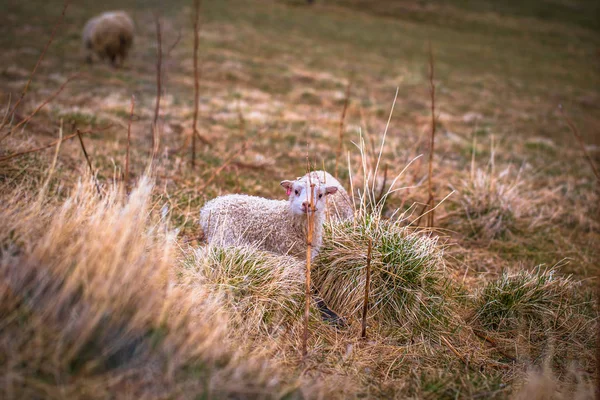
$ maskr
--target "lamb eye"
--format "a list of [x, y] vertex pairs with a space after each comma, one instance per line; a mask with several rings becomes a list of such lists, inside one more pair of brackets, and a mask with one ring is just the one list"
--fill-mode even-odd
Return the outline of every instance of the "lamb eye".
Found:
[[295, 194], [298, 195], [299, 195], [299, 191], [297, 190], [295, 190]]
[[319, 199], [322, 198], [322, 194], [319, 194]]

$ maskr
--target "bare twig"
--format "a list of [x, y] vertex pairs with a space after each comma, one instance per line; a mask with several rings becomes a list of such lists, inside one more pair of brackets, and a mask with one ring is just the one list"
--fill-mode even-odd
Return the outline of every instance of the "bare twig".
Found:
[[166, 53], [166, 57], [169, 58], [171, 54], [171, 53], [174, 49], [179, 43], [182, 37], [182, 34], [181, 29], [178, 33], [177, 37], [173, 44], [169, 47]]
[[433, 207], [435, 203], [433, 189], [433, 158], [435, 151], [435, 138], [436, 128], [435, 105], [435, 95], [434, 72], [434, 63], [433, 52], [431, 47], [431, 43], [429, 43], [429, 61], [430, 71], [429, 78], [431, 102], [431, 135], [430, 144], [429, 165], [428, 186], [429, 198], [428, 203], [432, 210], [428, 219], [429, 220], [428, 224], [429, 228], [434, 226], [434, 212]]
[[464, 356], [460, 354], [452, 344], [443, 336], [441, 336], [441, 338], [449, 349], [466, 365], [468, 365], [468, 363], [465, 359]]
[[583, 152], [586, 157], [589, 164], [590, 165], [597, 180], [600, 182], [600, 174], [593, 161], [585, 146], [585, 144], [578, 130], [573, 122], [564, 110], [562, 104], [558, 105], [559, 110], [579, 144]]
[[99, 185], [97, 180], [90, 160], [87, 152], [82, 138], [82, 134], [80, 130], [76, 128], [76, 132], [79, 139], [80, 144], [90, 170], [90, 172], [94, 180], [95, 185], [98, 193], [100, 195], [101, 193]]
[[424, 205], [417, 220], [417, 225], [420, 221], [421, 217], [425, 215], [425, 211], [429, 208], [431, 212], [428, 214], [426, 227], [434, 227], [434, 208], [435, 202], [433, 190], [433, 158], [435, 151], [435, 138], [436, 128], [435, 105], [435, 95], [434, 72], [434, 59], [431, 44], [429, 42], [429, 78], [430, 88], [431, 110], [431, 128], [430, 135], [429, 158], [428, 165], [429, 163], [428, 180], [428, 200]]
[[508, 359], [512, 362], [516, 361], [514, 357], [508, 354], [501, 349], [499, 347], [497, 343], [486, 335], [484, 333], [472, 328], [473, 333], [478, 337], [483, 340], [487, 342], [492, 346], [493, 346], [496, 351]]
[[338, 163], [342, 152], [344, 132], [346, 114], [349, 102], [350, 92], [352, 84], [353, 76], [351, 75], [348, 81], [348, 84], [346, 88], [344, 103], [342, 113], [340, 117], [339, 126], [339, 134], [338, 147], [336, 152], [335, 169], [335, 178], [338, 179]]
[[309, 196], [309, 209], [307, 213], [307, 237], [306, 266], [305, 299], [304, 328], [302, 340], [302, 356], [305, 358], [307, 354], [308, 328], [311, 294], [310, 285], [311, 287], [311, 270], [312, 250], [312, 246], [314, 227], [314, 220], [315, 206], [314, 195], [315, 183], [313, 183], [311, 178], [309, 161], [307, 156], [307, 171], [308, 175], [307, 188], [307, 193]]
[[196, 136], [198, 132], [197, 128], [199, 95], [199, 82], [198, 59], [199, 35], [199, 21], [201, 0], [194, 0], [195, 17], [193, 26], [194, 30], [194, 58], [193, 62], [194, 68], [194, 110], [193, 119], [192, 142], [192, 151], [191, 160], [192, 168], [195, 169], [196, 147]]
[[225, 160], [222, 165], [213, 172], [208, 180], [196, 190], [201, 191], [205, 188], [217, 177], [224, 168], [230, 164], [232, 160], [241, 154], [249, 148], [251, 144], [250, 142], [246, 142], [234, 153]]
[[[375, 200], [375, 204], [378, 204], [381, 200], [383, 197], [385, 188], [387, 183], [388, 166], [387, 162], [384, 167], [384, 172], [382, 184], [381, 188], [377, 197]], [[376, 179], [376, 177], [373, 178]]]
[[155, 14], [155, 18], [157, 46], [156, 78], [157, 94], [155, 106], [154, 115], [152, 126], [152, 142], [151, 161], [153, 162], [158, 151], [158, 120], [160, 112], [160, 103], [162, 91], [162, 41], [160, 20], [158, 14]]
[[0, 139], [0, 143], [9, 136], [20, 127], [22, 126], [34, 117], [40, 110], [59, 95], [69, 82], [77, 78], [82, 74], [76, 73], [68, 78], [61, 86], [44, 101], [28, 116], [23, 119], [17, 124], [13, 127]]
[[[38, 68], [55, 36], [55, 35], [63, 20], [67, 9], [70, 3], [70, 0], [65, 0], [63, 8], [59, 19], [55, 25], [51, 34], [50, 38], [46, 44], [35, 65], [23, 90], [19, 99], [15, 103], [12, 109], [9, 114], [12, 115], [16, 110], [22, 100], [25, 96], [28, 90], [30, 84]], [[6, 125], [6, 121], [2, 121], [4, 122], [0, 126], [0, 131]]]
[[128, 126], [127, 141], [126, 154], [125, 169], [125, 173], [124, 180], [126, 189], [129, 182], [129, 168], [130, 148], [131, 126], [133, 118], [135, 102], [135, 97], [133, 94], [131, 97], [131, 101], [130, 116]]
[[[72, 138], [78, 136], [78, 132], [58, 140], [52, 142], [47, 145], [17, 153], [16, 153], [0, 158], [0, 162], [2, 162], [24, 155], [37, 152], [54, 146], [60, 142], [63, 142]], [[98, 130], [90, 130], [81, 132], [81, 134], [85, 134], [98, 131]], [[110, 128], [110, 126], [99, 130], [103, 130]]]
[[366, 340], [367, 336], [366, 330], [367, 328], [367, 318], [369, 298], [370, 282], [370, 272], [372, 252], [372, 240], [373, 239], [369, 238], [367, 254], [366, 268], [366, 272], [365, 291], [363, 308], [362, 321], [362, 325], [361, 338]]

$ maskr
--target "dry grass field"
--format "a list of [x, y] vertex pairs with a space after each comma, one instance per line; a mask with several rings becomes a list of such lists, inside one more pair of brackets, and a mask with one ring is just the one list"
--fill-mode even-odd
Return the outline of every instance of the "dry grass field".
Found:
[[[323, 0], [311, 5], [299, 0], [203, 0], [199, 10], [198, 80], [194, 73], [194, 1], [71, 1], [44, 1], [3, 1], [0, 17], [0, 371], [0, 397], [8, 399], [162, 398], [166, 399], [259, 398], [306, 399], [364, 398], [593, 399], [598, 381], [598, 292], [600, 268], [600, 192], [597, 171], [600, 161], [600, 7], [593, 1], [470, 1]], [[304, 174], [307, 164], [336, 174], [355, 198], [355, 221], [326, 223], [323, 247], [312, 265], [312, 282], [330, 308], [343, 317], [348, 326], [339, 328], [323, 320], [314, 304], [310, 311], [308, 353], [302, 358], [305, 261], [246, 247], [206, 246], [198, 224], [199, 210], [206, 201], [224, 193], [244, 193], [283, 200], [285, 193], [278, 183]], [[123, 67], [84, 63], [80, 33], [88, 18], [111, 9], [126, 9], [137, 24], [133, 48]], [[360, 339], [367, 262], [371, 273], [366, 339]], [[431, 154], [431, 84], [435, 86], [435, 148]], [[192, 158], [195, 83], [199, 89], [194, 166]], [[436, 210], [421, 217], [430, 196], [429, 177]]]

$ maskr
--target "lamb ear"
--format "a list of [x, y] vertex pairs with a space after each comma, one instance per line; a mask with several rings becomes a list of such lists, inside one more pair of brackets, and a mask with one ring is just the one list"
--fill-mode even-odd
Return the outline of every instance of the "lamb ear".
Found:
[[326, 189], [326, 194], [329, 195], [334, 194], [338, 191], [338, 187], [336, 186], [327, 186]]
[[281, 186], [288, 190], [291, 190], [293, 186], [293, 181], [287, 180], [282, 180], [280, 184]]

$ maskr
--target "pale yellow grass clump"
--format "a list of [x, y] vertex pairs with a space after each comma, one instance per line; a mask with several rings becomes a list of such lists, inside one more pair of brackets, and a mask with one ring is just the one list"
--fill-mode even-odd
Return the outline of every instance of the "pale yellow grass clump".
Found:
[[61, 205], [49, 204], [43, 190], [39, 198], [15, 191], [0, 210], [3, 228], [0, 232], [0, 354], [0, 398], [106, 398], [115, 393], [134, 398], [164, 398], [217, 397], [262, 398], [294, 393], [295, 387], [283, 384], [279, 374], [262, 361], [251, 356], [239, 345], [234, 351], [227, 341], [229, 321], [221, 306], [203, 286], [177, 286], [170, 275], [178, 261], [174, 234], [163, 219], [153, 217], [151, 200], [152, 184], [144, 178], [125, 200], [116, 186], [109, 188], [101, 199], [91, 180], [80, 183]]
[[531, 189], [521, 177], [521, 172], [513, 173], [512, 168], [509, 167], [496, 174], [492, 169], [478, 169], [471, 174], [470, 178], [461, 182], [456, 199], [460, 211], [455, 218], [450, 218], [448, 228], [467, 233], [470, 238], [487, 240], [496, 239], [507, 239], [519, 229], [533, 229], [541, 220], [538, 206], [541, 199], [534, 197]]
[[251, 246], [240, 246], [222, 247], [209, 245], [198, 249], [185, 260], [182, 275], [190, 285], [201, 285], [213, 298], [219, 298], [224, 308], [237, 317], [234, 324], [237, 335], [243, 332], [243, 336], [280, 333], [298, 321], [300, 317], [301, 303], [303, 299], [303, 276], [304, 264], [296, 258], [263, 251]]

